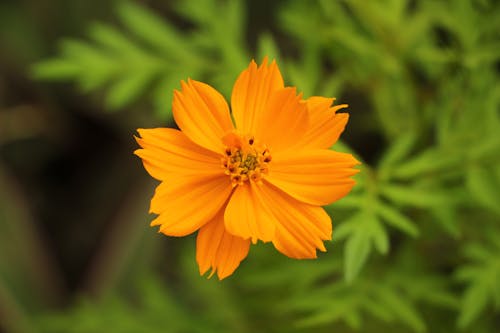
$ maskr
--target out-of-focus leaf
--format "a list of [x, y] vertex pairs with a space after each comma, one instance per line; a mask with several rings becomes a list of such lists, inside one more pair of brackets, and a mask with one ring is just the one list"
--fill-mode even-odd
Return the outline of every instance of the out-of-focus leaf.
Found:
[[76, 333], [109, 331], [114, 332], [160, 332], [164, 331], [175, 332], [217, 332], [217, 325], [199, 314], [194, 315], [191, 309], [184, 304], [179, 303], [178, 299], [172, 295], [170, 290], [164, 287], [160, 282], [150, 278], [143, 278], [137, 290], [137, 299], [135, 304], [121, 296], [112, 296], [98, 302], [84, 299], [73, 305], [67, 313], [47, 313], [38, 318], [38, 327], [40, 332], [55, 333]]
[[450, 193], [441, 193], [435, 190], [425, 190], [417, 188], [405, 187], [406, 186], [384, 184], [380, 189], [381, 193], [386, 197], [397, 204], [404, 206], [428, 208], [445, 205], [450, 205], [453, 201]]
[[[183, 1], [176, 9], [195, 23], [201, 23], [197, 34], [191, 35], [166, 21], [150, 10], [133, 2], [123, 1], [117, 3], [118, 15], [125, 28], [121, 29], [110, 24], [98, 23], [91, 25], [89, 30], [90, 42], [78, 40], [66, 40], [61, 43], [61, 51], [57, 57], [40, 62], [32, 67], [33, 75], [39, 79], [58, 80], [75, 80], [83, 91], [90, 92], [104, 87], [108, 88], [106, 99], [108, 109], [121, 109], [140, 99], [144, 94], [155, 103], [165, 102], [164, 108], [170, 108], [171, 97], [163, 98], [158, 93], [147, 94], [148, 88], [155, 92], [165, 89], [165, 94], [171, 94], [172, 87], [177, 87], [180, 80], [188, 76], [198, 78], [209, 76], [215, 80], [224, 76], [223, 85], [218, 89], [225, 93], [230, 91], [229, 79], [234, 80], [238, 72], [248, 64], [247, 52], [242, 42], [244, 37], [242, 27], [245, 22], [241, 1], [230, 1], [214, 5], [212, 0], [202, 1]], [[170, 112], [162, 113], [161, 118], [169, 117]], [[187, 76], [180, 77], [180, 73]], [[156, 110], [161, 110], [157, 105]]]
[[460, 224], [460, 219], [458, 218], [456, 210], [452, 207], [446, 206], [437, 207], [434, 208], [429, 212], [436, 218], [436, 222], [438, 222], [448, 234], [457, 239], [461, 233], [459, 222]]
[[376, 249], [382, 254], [387, 254], [389, 250], [389, 241], [386, 229], [382, 225], [374, 214], [369, 224], [371, 231], [372, 235], [373, 243]]
[[[175, 55], [175, 58], [183, 58], [189, 60], [189, 62], [198, 62], [197, 55], [182, 39], [182, 36], [170, 25], [165, 22], [151, 11], [131, 1], [123, 1], [118, 4], [117, 10], [121, 20], [136, 36], [161, 53], [167, 53]], [[183, 45], [183, 47], [178, 46]]]
[[458, 327], [464, 328], [471, 324], [474, 319], [476, 319], [486, 306], [487, 304], [488, 298], [490, 291], [485, 284], [476, 284], [467, 290], [464, 296], [463, 303], [458, 321]]
[[462, 282], [467, 283], [467, 287], [463, 295], [457, 325], [462, 329], [470, 326], [482, 313], [490, 302], [495, 304], [496, 308], [500, 308], [500, 293], [498, 284], [500, 273], [500, 261], [499, 257], [500, 249], [500, 238], [498, 233], [490, 233], [491, 242], [475, 243], [467, 244], [464, 249], [464, 255], [470, 262], [460, 267], [455, 273], [455, 277]]
[[392, 290], [387, 289], [383, 290], [382, 288], [378, 294], [380, 301], [383, 306], [392, 310], [401, 322], [405, 323], [409, 326], [416, 332], [426, 332], [426, 326], [423, 320], [411, 304], [407, 302], [396, 293]]
[[375, 206], [377, 212], [384, 220], [386, 222], [396, 228], [410, 235], [411, 236], [416, 237], [419, 233], [418, 229], [411, 220], [397, 210], [381, 202]]
[[352, 282], [359, 272], [363, 266], [369, 255], [371, 246], [371, 241], [370, 236], [367, 230], [365, 229], [358, 228], [354, 235], [350, 237], [347, 241], [344, 251], [345, 265], [345, 278], [347, 282]]
[[358, 228], [358, 224], [362, 223], [364, 216], [365, 215], [361, 213], [357, 213], [352, 216], [348, 219], [344, 221], [337, 227], [335, 229], [333, 232], [333, 241], [338, 241], [342, 240], [346, 238]]
[[129, 104], [133, 101], [147, 88], [153, 73], [146, 71], [141, 72], [137, 72], [137, 73], [124, 78], [120, 81], [116, 82], [110, 89], [107, 98], [107, 104], [109, 108], [114, 110], [122, 108]]
[[50, 77], [55, 80], [65, 80], [70, 79], [78, 75], [81, 69], [74, 63], [70, 61], [61, 59], [55, 59], [51, 60], [48, 60], [35, 64], [32, 69], [33, 74], [35, 78], [41, 78]]
[[456, 153], [449, 153], [436, 149], [430, 149], [409, 160], [402, 163], [395, 169], [393, 175], [396, 177], [403, 179], [410, 179], [426, 173], [441, 171], [463, 163], [463, 157]]
[[498, 156], [498, 152], [500, 151], [500, 138], [495, 135], [487, 140], [483, 140], [474, 145], [467, 153], [468, 158], [473, 161], [479, 161], [482, 159], [488, 158], [492, 156]]
[[394, 315], [390, 308], [380, 306], [379, 302], [367, 297], [363, 303], [362, 304], [362, 308], [366, 309], [366, 311], [376, 318], [382, 321], [390, 322], [394, 320]]
[[89, 34], [95, 41], [99, 43], [107, 50], [116, 52], [120, 52], [127, 55], [129, 57], [145, 57], [139, 46], [135, 44], [128, 38], [122, 33], [115, 28], [104, 24], [96, 23], [91, 25], [89, 29]]
[[262, 59], [266, 56], [268, 56], [270, 60], [271, 59], [275, 59], [279, 62], [280, 58], [281, 60], [279, 49], [274, 40], [271, 34], [262, 34], [259, 39], [258, 44], [258, 59]]
[[407, 132], [398, 137], [396, 140], [384, 154], [379, 162], [378, 166], [378, 170], [380, 177], [385, 178], [390, 177], [390, 171], [395, 167], [393, 166], [403, 159], [408, 156], [415, 143], [416, 139], [416, 134], [413, 132]]
[[472, 166], [468, 168], [466, 182], [468, 189], [474, 197], [483, 207], [487, 208], [500, 215], [500, 188], [499, 190], [500, 183], [494, 173], [489, 169], [476, 166]]

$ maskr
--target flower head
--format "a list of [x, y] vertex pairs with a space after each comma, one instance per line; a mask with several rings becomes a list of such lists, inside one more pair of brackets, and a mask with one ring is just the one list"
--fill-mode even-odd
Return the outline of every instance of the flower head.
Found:
[[335, 112], [348, 105], [332, 106], [334, 98], [312, 97], [304, 101], [293, 87], [285, 87], [279, 70], [274, 60], [270, 65], [265, 58], [260, 67], [253, 61], [239, 76], [233, 88], [231, 99], [232, 120], [228, 105], [222, 96], [209, 85], [189, 79], [181, 83], [181, 91], [174, 91], [173, 116], [180, 130], [167, 128], [139, 129], [137, 141], [142, 148], [135, 151], [151, 176], [161, 181], [151, 201], [151, 212], [159, 215], [150, 225], [160, 227], [160, 232], [170, 236], [184, 236], [198, 231], [196, 257], [201, 275], [210, 269], [222, 279], [232, 274], [248, 253], [251, 242], [272, 242], [277, 250], [292, 258], [315, 258], [317, 250], [326, 251], [323, 242], [331, 239], [332, 227], [330, 218], [321, 206], [329, 204], [346, 195], [355, 183], [350, 177], [358, 171], [352, 167], [359, 163], [352, 155], [333, 151], [329, 149], [338, 139], [348, 120], [348, 114]]

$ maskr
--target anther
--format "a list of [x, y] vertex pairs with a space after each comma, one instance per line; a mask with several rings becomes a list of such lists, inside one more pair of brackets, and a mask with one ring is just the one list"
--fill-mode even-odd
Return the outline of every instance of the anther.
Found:
[[254, 136], [248, 136], [232, 138], [234, 142], [227, 142], [221, 161], [221, 165], [225, 168], [224, 173], [229, 176], [233, 187], [244, 184], [249, 181], [259, 184], [262, 184], [262, 177], [269, 172], [268, 164], [271, 160], [271, 155], [269, 149], [255, 141]]

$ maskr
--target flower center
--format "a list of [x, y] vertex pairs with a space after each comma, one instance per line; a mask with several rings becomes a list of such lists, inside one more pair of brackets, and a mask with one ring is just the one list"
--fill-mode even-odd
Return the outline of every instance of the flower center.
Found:
[[272, 158], [269, 149], [265, 146], [260, 144], [251, 136], [241, 136], [235, 133], [231, 132], [222, 139], [226, 147], [221, 162], [222, 166], [225, 170], [225, 174], [229, 175], [233, 186], [242, 185], [249, 180], [258, 183], [262, 183], [262, 175], [268, 173], [268, 165]]

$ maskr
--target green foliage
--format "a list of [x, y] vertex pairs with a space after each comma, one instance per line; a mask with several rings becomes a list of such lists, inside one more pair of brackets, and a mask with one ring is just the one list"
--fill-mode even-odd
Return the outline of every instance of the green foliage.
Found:
[[[420, 308], [425, 305], [426, 307], [452, 309], [456, 308], [457, 299], [450, 291], [444, 276], [433, 274], [427, 265], [416, 257], [412, 247], [400, 249], [400, 253], [387, 261], [379, 256], [373, 259], [376, 264], [351, 283], [342, 279], [343, 269], [341, 255], [334, 252], [328, 254], [329, 259], [323, 257], [319, 262], [309, 262], [277, 261], [277, 258], [257, 254], [260, 264], [270, 272], [264, 275], [259, 271], [253, 272], [247, 269], [242, 277], [252, 294], [259, 299], [276, 294], [275, 289], [286, 290], [286, 295], [277, 296], [275, 300], [267, 298], [265, 303], [283, 310], [277, 312], [286, 318], [299, 318], [294, 320], [296, 329], [301, 332], [308, 332], [314, 327], [314, 331], [327, 332], [332, 322], [342, 322], [354, 331], [373, 326], [380, 328], [372, 331], [387, 331], [389, 327], [398, 327], [400, 332], [424, 332], [427, 328], [424, 317]], [[384, 262], [389, 264], [389, 268], [380, 269]], [[335, 250], [335, 246], [330, 246], [329, 250]]]
[[[46, 312], [36, 309], [36, 327], [42, 332], [212, 332], [293, 332], [361, 331], [366, 332], [451, 332], [457, 328], [470, 332], [493, 332], [500, 317], [500, 79], [500, 5], [493, 0], [421, 1], [405, 0], [281, 1], [272, 15], [278, 31], [256, 31], [255, 46], [246, 41], [255, 25], [244, 12], [254, 2], [207, 0], [174, 1], [169, 11], [188, 29], [135, 2], [116, 2], [119, 24], [91, 23], [87, 39], [63, 39], [59, 55], [33, 65], [33, 74], [39, 79], [76, 82], [83, 92], [106, 92], [106, 110], [131, 109], [146, 101], [155, 105], [155, 116], [168, 119], [173, 89], [178, 88], [180, 80], [190, 77], [208, 82], [228, 96], [237, 74], [246, 66], [252, 54], [259, 60], [266, 55], [278, 59], [287, 84], [295, 85], [307, 97], [313, 95], [337, 96], [341, 102], [351, 103], [347, 139], [357, 151], [340, 142], [333, 149], [353, 152], [362, 163], [355, 187], [350, 195], [326, 208], [334, 223], [334, 239], [319, 259], [311, 262], [288, 260], [263, 243], [252, 247], [251, 254], [234, 276], [222, 282], [199, 278], [195, 266], [192, 239], [169, 245], [175, 250], [168, 261], [161, 258], [152, 261], [168, 262], [168, 280], [155, 271], [126, 276], [137, 267], [144, 267], [142, 258], [130, 261], [124, 270], [115, 273], [120, 283], [103, 300], [84, 299], [65, 311]], [[23, 270], [5, 273], [8, 263], [0, 267], [4, 279], [13, 284]], [[132, 252], [130, 242], [118, 242], [118, 253]], [[159, 255], [154, 251], [145, 251], [144, 256], [150, 259]], [[373, 133], [381, 140], [372, 145]], [[25, 299], [21, 291], [12, 298]], [[129, 278], [136, 287], [124, 284]], [[31, 256], [22, 253], [23, 261]]]
[[500, 237], [498, 233], [494, 232], [486, 234], [491, 241], [485, 243], [475, 242], [468, 243], [464, 248], [464, 256], [469, 262], [458, 269], [456, 273], [456, 278], [467, 285], [462, 300], [462, 304], [458, 320], [459, 327], [464, 328], [470, 326], [486, 308], [489, 303], [493, 304], [496, 311], [500, 311]]
[[[129, 295], [114, 295], [97, 303], [84, 299], [79, 299], [67, 313], [57, 313], [47, 314], [39, 319], [38, 325], [40, 332], [55, 333], [61, 332], [68, 333], [101, 332], [132, 332], [136, 333], [143, 332], [194, 332], [220, 332], [220, 328], [224, 327], [229, 331], [245, 331], [238, 322], [232, 321], [226, 311], [220, 311], [201, 302], [190, 304], [180, 304], [174, 290], [165, 288], [161, 281], [148, 277], [139, 277], [136, 289], [128, 290]], [[129, 301], [132, 296], [134, 301]]]
[[226, 6], [215, 5], [210, 1], [191, 1], [180, 2], [175, 10], [196, 27], [192, 32], [184, 32], [160, 18], [149, 9], [128, 1], [118, 2], [117, 12], [122, 28], [109, 24], [95, 23], [90, 26], [88, 34], [92, 42], [74, 39], [66, 39], [61, 42], [61, 48], [59, 57], [38, 62], [33, 68], [33, 74], [36, 78], [77, 82], [84, 93], [106, 88], [106, 105], [108, 110], [117, 110], [125, 108], [145, 94], [154, 104], [157, 116], [163, 119], [171, 118], [170, 109], [173, 90], [179, 87], [180, 81], [190, 77], [224, 84], [220, 89], [227, 93], [230, 86], [228, 82], [233, 81], [240, 69], [246, 65], [247, 59], [242, 43], [242, 26], [244, 22], [242, 14], [242, 5], [240, 1], [229, 1]]

